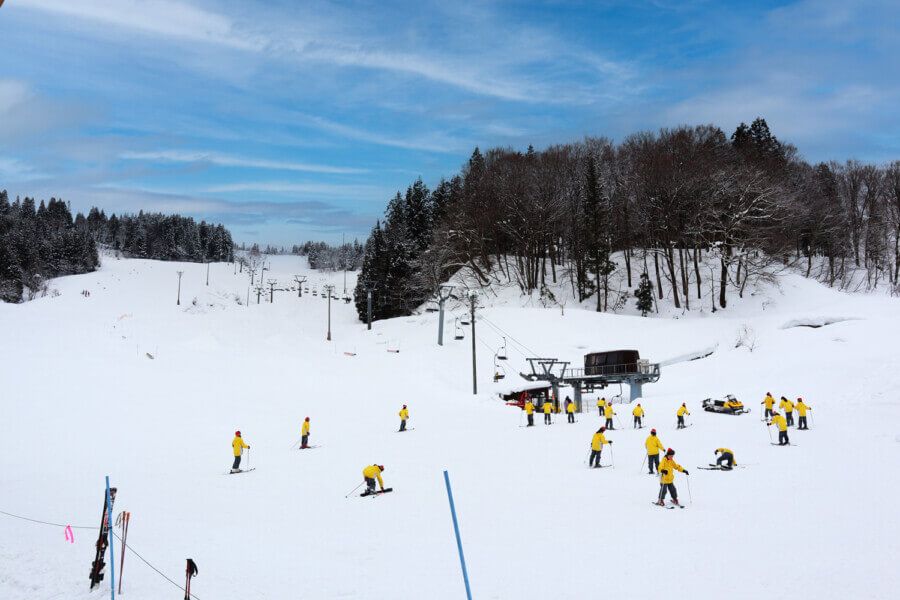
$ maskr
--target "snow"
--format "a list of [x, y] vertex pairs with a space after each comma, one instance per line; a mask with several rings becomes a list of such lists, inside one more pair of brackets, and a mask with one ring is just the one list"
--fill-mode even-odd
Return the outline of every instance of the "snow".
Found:
[[[727, 311], [682, 313], [662, 302], [660, 318], [594, 313], [591, 305], [545, 308], [511, 288], [494, 289], [476, 321], [479, 395], [471, 395], [471, 328], [462, 342], [453, 340], [453, 319], [463, 308], [448, 313], [444, 347], [436, 346], [437, 312], [378, 322], [367, 332], [350, 304], [332, 300], [332, 342], [326, 342], [326, 300], [277, 291], [274, 304], [245, 305], [248, 281], [228, 264], [213, 264], [208, 288], [205, 265], [104, 258], [100, 272], [55, 280], [60, 295], [18, 305], [0, 305], [3, 447], [0, 457], [0, 510], [56, 523], [93, 526], [100, 519], [104, 474], [120, 489], [116, 509], [133, 512], [128, 541], [152, 564], [181, 584], [187, 556], [201, 569], [192, 590], [198, 598], [460, 598], [465, 594], [441, 471], [449, 469], [473, 593], [476, 598], [690, 597], [695, 598], [886, 598], [900, 586], [900, 522], [892, 510], [899, 486], [890, 468], [900, 455], [896, 425], [900, 422], [900, 303], [887, 297], [840, 293], [795, 275], [732, 302]], [[590, 437], [600, 421], [592, 409], [571, 426], [558, 414], [554, 425], [520, 428], [523, 413], [500, 402], [496, 394], [515, 383], [530, 350], [580, 365], [585, 349], [635, 348], [653, 362], [666, 361], [659, 383], [644, 385], [645, 419], [692, 475], [675, 477], [686, 511], [651, 507], [658, 481], [639, 471], [647, 431], [630, 430], [630, 405], [617, 407], [623, 430], [609, 432], [615, 469], [587, 470]], [[62, 529], [0, 516], [0, 598], [97, 598], [87, 590], [95, 532], [75, 530], [76, 544], [65, 543]], [[766, 392], [805, 399], [813, 408], [810, 432], [789, 431], [796, 447], [772, 447], [758, 405]], [[128, 554], [125, 567], [125, 597], [136, 600], [182, 597], [172, 585]], [[309, 291], [330, 282], [343, 289], [342, 275], [310, 272], [301, 258], [272, 257], [270, 276], [288, 284], [295, 274], [310, 275]], [[396, 492], [375, 499], [344, 496], [361, 481], [361, 469], [375, 462], [386, 465], [385, 483]], [[733, 393], [754, 412], [738, 417], [702, 412], [700, 401]], [[255, 472], [229, 477], [232, 432], [242, 430]], [[747, 468], [725, 473], [701, 470], [719, 446], [729, 447]], [[507, 379], [493, 385], [494, 353], [508, 334]], [[304, 417], [311, 416], [313, 451], [290, 451]], [[693, 427], [676, 432], [674, 412], [687, 401]], [[747, 325], [756, 334], [755, 350], [735, 346], [735, 336]], [[400, 405], [409, 405], [413, 432], [396, 433]], [[783, 327], [785, 323], [814, 323], [832, 321], [828, 328]], [[180, 306], [175, 305], [177, 270], [184, 270]], [[682, 360], [706, 349], [716, 350], [702, 360]]]

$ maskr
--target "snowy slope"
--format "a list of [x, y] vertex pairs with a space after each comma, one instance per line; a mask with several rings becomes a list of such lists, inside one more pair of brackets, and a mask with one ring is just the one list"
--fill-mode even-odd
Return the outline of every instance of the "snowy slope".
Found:
[[[480, 395], [471, 395], [471, 339], [453, 341], [453, 318], [448, 317], [446, 346], [436, 347], [436, 313], [375, 323], [371, 333], [358, 323], [353, 306], [332, 301], [332, 342], [325, 341], [326, 301], [282, 291], [272, 303], [244, 305], [248, 281], [228, 264], [212, 265], [208, 288], [203, 265], [105, 259], [101, 272], [57, 280], [60, 295], [16, 306], [0, 305], [3, 447], [0, 457], [0, 510], [56, 523], [93, 526], [99, 518], [104, 474], [120, 489], [117, 509], [133, 512], [129, 541], [146, 559], [180, 583], [186, 556], [196, 560], [201, 572], [192, 589], [198, 598], [460, 598], [464, 593], [441, 470], [450, 470], [474, 596], [480, 598], [698, 597], [884, 598], [894, 596], [900, 577], [893, 563], [900, 550], [900, 524], [891, 510], [898, 487], [890, 467], [900, 455], [900, 355], [900, 304], [888, 298], [841, 294], [796, 276], [724, 312], [674, 319], [608, 315], [575, 308], [522, 308], [513, 295], [484, 309], [476, 326]], [[660, 382], [643, 388], [647, 420], [690, 472], [692, 504], [683, 512], [654, 508], [657, 480], [639, 472], [646, 431], [611, 431], [615, 469], [588, 470], [585, 462], [598, 417], [582, 414], [579, 423], [520, 428], [521, 413], [498, 402], [494, 391], [514, 382], [528, 349], [577, 363], [586, 350], [637, 347], [645, 357], [666, 362]], [[76, 529], [76, 544], [65, 543], [62, 529], [0, 516], [0, 598], [90, 598], [87, 578], [95, 533]], [[764, 392], [805, 398], [814, 408], [811, 432], [790, 432], [796, 447], [774, 448], [757, 411]], [[125, 596], [134, 600], [182, 597], [173, 586], [129, 555], [125, 568]], [[376, 499], [344, 498], [361, 480], [361, 468], [374, 462], [386, 464], [385, 481], [396, 493]], [[297, 257], [275, 257], [267, 276], [288, 284], [295, 273], [307, 274], [318, 290], [328, 278], [342, 292], [342, 276], [311, 273]], [[702, 413], [699, 400], [732, 392], [754, 409], [738, 418]], [[251, 448], [252, 473], [229, 477], [231, 433], [239, 427]], [[749, 468], [729, 473], [698, 471], [724, 444]], [[493, 353], [502, 343], [501, 331], [510, 333], [507, 381], [492, 384]], [[304, 416], [311, 416], [315, 451], [290, 451]], [[684, 400], [692, 411], [692, 428], [674, 431], [674, 410]], [[746, 324], [756, 333], [756, 349], [733, 348], [737, 333]], [[404, 403], [410, 407], [412, 432], [397, 434], [397, 412]], [[174, 304], [178, 269], [184, 269], [181, 307]], [[688, 484], [680, 473], [676, 481], [683, 500], [688, 500]], [[629, 428], [630, 406], [621, 406], [619, 418]], [[683, 360], [714, 348], [706, 359]]]

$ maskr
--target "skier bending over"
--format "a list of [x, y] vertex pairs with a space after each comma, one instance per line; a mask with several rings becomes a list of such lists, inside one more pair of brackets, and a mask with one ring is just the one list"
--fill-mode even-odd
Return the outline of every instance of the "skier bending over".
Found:
[[614, 411], [612, 404], [607, 404], [604, 411], [605, 420], [605, 427], [610, 430], [614, 430], [615, 428], [613, 425], [613, 418], [616, 414]]
[[807, 411], [812, 409], [807, 405], [805, 404], [802, 398], [798, 397], [795, 407], [797, 409], [799, 416], [797, 430], [808, 430], [807, 417]]
[[790, 444], [787, 431], [788, 427], [786, 419], [776, 411], [773, 411], [771, 421], [767, 422], [767, 426], [774, 424], [777, 426], [779, 433], [779, 441], [778, 445], [788, 445]]
[[575, 403], [567, 397], [566, 402], [566, 407], [567, 417], [568, 423], [575, 423]]
[[404, 404], [398, 414], [401, 420], [400, 429], [401, 432], [406, 431], [406, 422], [409, 418], [409, 412], [406, 405]]
[[731, 470], [736, 464], [733, 451], [723, 447], [715, 450], [714, 454], [719, 455], [716, 461], [716, 465], [724, 470]]
[[645, 445], [648, 455], [648, 462], [649, 474], [653, 474], [655, 466], [657, 474], [659, 470], [659, 452], [665, 450], [664, 446], [658, 438], [656, 429], [651, 429], [650, 435], [648, 437], [645, 441]]
[[242, 455], [242, 451], [244, 448], [248, 449], [251, 447], [245, 443], [241, 436], [241, 432], [239, 430], [235, 432], [235, 436], [232, 442], [234, 460], [231, 473], [235, 473], [240, 471], [239, 467], [241, 462]]
[[659, 467], [660, 479], [660, 490], [657, 505], [664, 506], [665, 497], [667, 492], [671, 495], [673, 505], [679, 505], [677, 497], [677, 490], [674, 485], [675, 471], [682, 471], [687, 477], [690, 473], [680, 465], [674, 461], [675, 450], [669, 448]]
[[304, 421], [301, 428], [301, 444], [300, 448], [304, 449], [308, 448], [308, 440], [310, 433], [310, 418], [307, 416]]
[[644, 409], [642, 408], [639, 402], [632, 412], [633, 416], [633, 428], [642, 428], [642, 418], [644, 415]]
[[605, 427], [601, 427], [592, 437], [591, 448], [591, 453], [589, 462], [589, 466], [593, 468], [597, 468], [601, 467], [600, 463], [602, 450], [604, 444], [612, 444], [612, 441], [608, 441], [605, 437], [604, 433], [607, 429]]
[[690, 415], [690, 414], [686, 407], [685, 402], [679, 408], [677, 412], [677, 429], [682, 429], [686, 427], [684, 419], [685, 415]]
[[529, 398], [525, 403], [524, 408], [527, 418], [527, 426], [529, 427], [534, 426], [534, 411], [535, 409], [534, 405]]
[[384, 490], [384, 484], [381, 474], [386, 468], [382, 465], [373, 464], [364, 468], [362, 472], [367, 487], [365, 495], [376, 493], [375, 486], [377, 481], [382, 491]]

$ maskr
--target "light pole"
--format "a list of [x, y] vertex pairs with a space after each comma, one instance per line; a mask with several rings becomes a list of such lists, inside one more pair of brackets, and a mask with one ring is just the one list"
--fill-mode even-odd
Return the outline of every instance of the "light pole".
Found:
[[473, 395], [477, 395], [477, 377], [475, 331], [475, 309], [478, 293], [473, 290], [469, 292], [470, 305], [471, 323], [472, 351], [472, 365], [473, 387]]
[[210, 285], [209, 284], [209, 278], [210, 266], [210, 262], [207, 261], [206, 283], [206, 286]]
[[328, 295], [328, 320], [327, 337], [327, 341], [331, 341], [331, 298], [334, 287], [333, 285], [326, 285], [325, 290]]
[[366, 283], [364, 286], [367, 293], [367, 329], [370, 330], [372, 329], [372, 315], [373, 293], [376, 286]]
[[443, 347], [444, 316], [444, 308], [446, 300], [451, 297], [454, 286], [450, 285], [441, 285], [438, 291], [439, 305], [439, 316], [438, 339], [438, 345]]
[[306, 276], [295, 275], [294, 279], [298, 286], [298, 298], [302, 298], [302, 285], [306, 282], [307, 278]]
[[180, 291], [181, 281], [184, 271], [177, 271], [178, 279], [178, 290], [177, 301], [177, 305], [180, 305]]

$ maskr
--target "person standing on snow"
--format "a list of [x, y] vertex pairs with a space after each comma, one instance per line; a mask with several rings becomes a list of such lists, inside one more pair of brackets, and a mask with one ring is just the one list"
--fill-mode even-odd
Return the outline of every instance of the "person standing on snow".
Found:
[[616, 414], [611, 403], [606, 405], [604, 411], [604, 415], [606, 420], [605, 425], [606, 429], [613, 430], [616, 428], [613, 425], [613, 418]]
[[591, 453], [589, 461], [589, 467], [595, 468], [599, 468], [601, 467], [600, 463], [602, 450], [604, 444], [612, 444], [612, 441], [608, 441], [605, 437], [604, 433], [607, 429], [605, 427], [601, 427], [592, 437], [591, 446]]
[[633, 428], [642, 428], [642, 418], [644, 415], [644, 409], [642, 408], [639, 402], [632, 412], [633, 416]]
[[606, 402], [605, 398], [602, 397], [597, 400], [597, 404], [599, 415], [602, 419], [604, 412], [606, 406]]
[[300, 448], [304, 449], [308, 448], [308, 440], [310, 433], [310, 418], [307, 416], [304, 421], [301, 428], [301, 444]]
[[534, 421], [533, 417], [535, 408], [530, 398], [525, 401], [524, 409], [527, 417], [527, 426], [530, 427], [534, 425]]
[[807, 417], [807, 411], [812, 409], [807, 405], [806, 405], [801, 397], [798, 397], [795, 407], [797, 410], [799, 416], [798, 423], [798, 430], [808, 430]]
[[715, 465], [725, 470], [731, 470], [736, 464], [733, 451], [723, 447], [715, 450], [714, 455], [718, 455]]
[[651, 429], [650, 435], [648, 437], [645, 441], [645, 446], [648, 456], [648, 460], [649, 474], [653, 474], [655, 466], [657, 474], [659, 469], [659, 452], [665, 450], [664, 446], [658, 438], [656, 429]]
[[235, 432], [235, 436], [232, 442], [233, 453], [234, 459], [231, 473], [235, 473], [240, 471], [239, 467], [241, 462], [243, 448], [249, 449], [251, 447], [246, 444], [242, 438], [240, 430]]
[[406, 422], [409, 418], [409, 412], [406, 405], [404, 404], [398, 414], [401, 420], [400, 428], [399, 431], [401, 432], [406, 431]]
[[545, 425], [552, 424], [551, 412], [552, 410], [552, 402], [546, 399], [543, 403], [542, 408], [544, 416], [544, 421]]
[[790, 444], [787, 431], [788, 425], [785, 417], [781, 416], [777, 411], [773, 411], [771, 421], [767, 422], [767, 426], [771, 426], [773, 423], [777, 426], [779, 433], [779, 441], [778, 445], [788, 445]]
[[794, 425], [793, 413], [794, 405], [790, 400], [783, 396], [782, 396], [778, 407], [785, 411], [785, 419], [789, 427]]
[[367, 487], [364, 495], [374, 494], [375, 492], [376, 479], [382, 492], [384, 489], [384, 484], [381, 474], [386, 468], [382, 465], [373, 464], [364, 468], [362, 472]]
[[766, 396], [761, 403], [765, 406], [765, 418], [767, 419], [771, 417], [775, 401], [774, 397], [772, 396], [770, 392], [767, 392]]
[[686, 403], [683, 403], [679, 408], [676, 413], [677, 417], [677, 429], [681, 429], [686, 428], [684, 419], [685, 415], [691, 415], [686, 407]]
[[675, 471], [682, 471], [687, 477], [690, 473], [680, 465], [674, 461], [675, 450], [669, 448], [659, 467], [660, 479], [660, 490], [657, 505], [664, 506], [664, 502], [667, 491], [672, 499], [673, 504], [678, 505], [677, 490], [674, 485]]
[[567, 397], [566, 400], [566, 410], [568, 423], [575, 423], [575, 411], [576, 405], [572, 400]]

